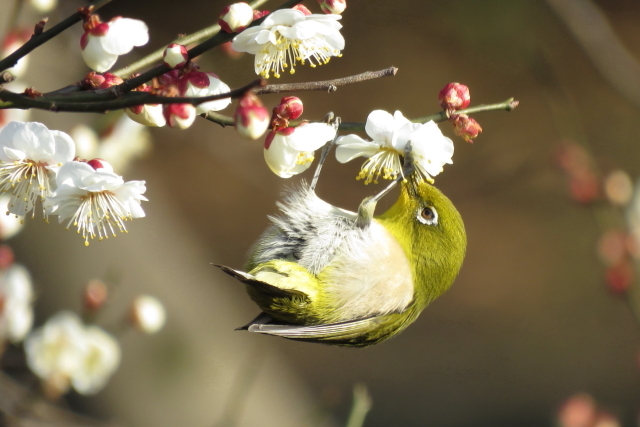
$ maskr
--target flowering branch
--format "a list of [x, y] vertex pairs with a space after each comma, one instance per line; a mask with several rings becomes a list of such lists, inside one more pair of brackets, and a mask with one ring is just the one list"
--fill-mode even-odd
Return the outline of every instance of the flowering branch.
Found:
[[38, 98], [31, 98], [25, 95], [15, 93], [5, 90], [0, 90], [0, 99], [6, 101], [10, 101], [13, 105], [24, 109], [29, 108], [42, 109], [57, 112], [95, 112], [104, 113], [109, 111], [131, 107], [144, 104], [190, 104], [196, 106], [211, 101], [228, 98], [238, 98], [254, 88], [264, 85], [265, 79], [258, 79], [240, 88], [235, 89], [226, 93], [202, 97], [172, 97], [158, 96], [145, 92], [130, 92], [117, 99], [97, 102], [52, 101], [44, 97]]
[[348, 77], [331, 80], [313, 82], [282, 84], [267, 85], [255, 91], [256, 94], [268, 94], [289, 92], [326, 90], [330, 93], [336, 91], [338, 86], [361, 82], [382, 77], [395, 76], [398, 70], [396, 67], [389, 67], [389, 68], [377, 71], [370, 71]]
[[[11, 54], [0, 61], [0, 71], [3, 71], [12, 67], [22, 58], [38, 47], [56, 36], [76, 23], [81, 21], [85, 15], [79, 10], [50, 29], [39, 34], [35, 34], [23, 45]], [[110, 2], [112, 0], [96, 0], [85, 7], [91, 10], [96, 10]]]
[[[128, 77], [144, 68], [162, 60], [166, 46], [155, 51], [141, 59], [112, 73], [122, 78]], [[219, 33], [221, 27], [217, 24], [214, 24], [191, 34], [180, 37], [171, 42], [172, 43], [178, 44], [186, 46], [192, 44], [199, 43]], [[256, 9], [268, 1], [269, 0], [256, 0], [249, 4], [252, 9]]]

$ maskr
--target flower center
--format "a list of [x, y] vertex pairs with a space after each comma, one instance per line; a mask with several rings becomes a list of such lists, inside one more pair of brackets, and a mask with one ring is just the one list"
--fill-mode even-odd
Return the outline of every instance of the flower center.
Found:
[[[33, 209], [38, 198], [42, 201], [47, 197], [51, 195], [51, 187], [50, 182], [51, 176], [46, 163], [27, 159], [23, 160], [0, 164], [0, 191], [11, 193], [11, 198], [9, 203], [9, 207], [14, 213], [23, 212], [25, 216], [29, 211]], [[43, 206], [43, 216], [46, 222], [47, 216]], [[32, 218], [35, 217], [35, 211], [33, 211]]]
[[125, 207], [111, 191], [102, 191], [100, 192], [90, 192], [85, 196], [80, 197], [81, 202], [79, 207], [67, 225], [67, 230], [71, 224], [77, 228], [77, 232], [82, 234], [85, 241], [85, 246], [89, 246], [89, 239], [93, 239], [97, 236], [99, 241], [110, 236], [116, 237], [116, 228], [121, 232], [127, 233], [124, 221], [132, 219]]
[[400, 161], [400, 155], [396, 150], [382, 147], [379, 152], [367, 159], [363, 165], [361, 170], [356, 178], [358, 180], [364, 179], [364, 184], [372, 183], [377, 184], [380, 176], [384, 179], [395, 179], [402, 168]]

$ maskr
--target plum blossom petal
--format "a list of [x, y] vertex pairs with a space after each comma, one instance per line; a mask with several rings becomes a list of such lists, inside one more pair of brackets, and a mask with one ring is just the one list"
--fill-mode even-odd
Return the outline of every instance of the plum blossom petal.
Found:
[[84, 331], [85, 351], [80, 363], [70, 377], [71, 384], [78, 393], [85, 395], [91, 395], [96, 393], [103, 388], [120, 363], [120, 348], [118, 342], [109, 334], [97, 326], [87, 326]]
[[343, 27], [336, 21], [342, 18], [338, 15], [306, 14], [298, 10], [288, 9], [282, 9], [273, 12], [258, 26], [248, 28], [234, 38], [232, 46], [235, 51], [242, 52], [247, 52], [255, 55], [254, 65], [256, 74], [269, 78], [271, 72], [277, 79], [287, 67], [292, 75], [295, 71], [295, 66], [299, 61], [302, 65], [308, 60], [311, 67], [328, 63], [332, 56], [341, 56], [341, 51], [344, 47], [344, 39], [339, 31]]
[[147, 25], [142, 21], [134, 19], [117, 17], [106, 23], [98, 23], [94, 28], [90, 28], [82, 35], [81, 42], [82, 56], [88, 66], [94, 70], [100, 72], [104, 72], [110, 69], [114, 65], [117, 60], [119, 55], [128, 54], [134, 47], [145, 45], [149, 39]]
[[373, 140], [367, 141], [355, 135], [348, 135], [337, 139], [336, 156], [337, 160], [344, 163], [361, 156], [368, 158], [363, 165], [357, 179], [363, 179], [365, 184], [376, 183], [380, 176], [385, 179], [396, 179], [402, 172], [401, 156], [404, 156], [407, 145], [411, 141], [412, 155], [418, 178], [433, 182], [433, 177], [440, 173], [444, 164], [452, 163], [453, 143], [449, 138], [444, 137], [435, 122], [431, 121], [424, 124], [410, 122], [398, 110], [393, 115], [381, 110], [375, 110], [368, 116], [365, 128], [367, 133]]
[[303, 172], [310, 167], [314, 157], [314, 151], [321, 147], [327, 142], [331, 140], [335, 137], [336, 131], [334, 127], [324, 123], [312, 123], [299, 125], [297, 128], [285, 128], [283, 131], [273, 132], [267, 137], [264, 153], [265, 160], [270, 169], [277, 175], [283, 178], [288, 178], [299, 173]]
[[32, 305], [33, 299], [33, 290], [29, 273], [22, 265], [14, 264], [5, 271], [0, 272], [0, 298], [2, 301], [2, 309], [0, 313], [0, 337], [4, 339], [8, 338], [11, 342], [16, 343], [21, 342], [30, 330], [33, 323], [33, 317], [34, 317]]
[[125, 183], [121, 176], [114, 173], [110, 164], [103, 160], [96, 159], [86, 163], [74, 161], [67, 163], [61, 167], [56, 178], [58, 189], [45, 201], [45, 207], [50, 215], [58, 215], [59, 222], [69, 219], [67, 223], [67, 228], [73, 225], [82, 236], [85, 241], [85, 245], [89, 245], [89, 240], [96, 237], [100, 240], [108, 238], [110, 234], [115, 237], [116, 231], [127, 232], [124, 222], [130, 219], [144, 217], [144, 212], [140, 206], [140, 202], [148, 200], [142, 195], [146, 190], [145, 181], [132, 181]]
[[[50, 195], [55, 186], [55, 176], [57, 171], [62, 164], [72, 160], [75, 155], [75, 143], [66, 133], [48, 130], [43, 124], [35, 122], [11, 122], [0, 130], [0, 190], [11, 194], [8, 212], [18, 216], [23, 216], [34, 210], [35, 205], [38, 199], [43, 200]], [[47, 215], [43, 208], [45, 220]]]

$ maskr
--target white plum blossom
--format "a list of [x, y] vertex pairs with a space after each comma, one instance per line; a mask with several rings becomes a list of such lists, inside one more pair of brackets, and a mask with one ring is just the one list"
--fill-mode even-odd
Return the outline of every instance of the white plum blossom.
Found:
[[114, 65], [120, 55], [128, 54], [135, 47], [145, 45], [149, 40], [147, 24], [140, 20], [120, 17], [116, 17], [105, 23], [91, 21], [85, 25], [85, 32], [81, 38], [81, 43], [82, 55], [85, 62], [91, 69], [100, 72], [104, 72], [110, 69]]
[[166, 125], [166, 120], [164, 116], [163, 108], [163, 104], [145, 104], [124, 109], [127, 116], [132, 120], [142, 125], [152, 127], [162, 127]]
[[120, 348], [118, 342], [109, 334], [97, 326], [87, 326], [84, 331], [84, 353], [80, 359], [80, 363], [73, 372], [70, 378], [72, 387], [79, 393], [85, 395], [89, 395], [94, 394], [104, 387], [111, 376], [117, 368], [120, 362]]
[[57, 6], [58, 0], [30, 0], [29, 2], [38, 12], [43, 13], [47, 13], [54, 9]]
[[24, 216], [33, 210], [37, 200], [43, 200], [50, 195], [55, 186], [55, 178], [56, 172], [62, 164], [71, 161], [75, 155], [75, 146], [73, 141], [66, 133], [49, 129], [41, 123], [33, 122], [14, 122], [7, 124], [0, 132], [0, 190], [12, 194], [9, 203], [8, 212], [18, 216]]
[[245, 29], [254, 19], [254, 12], [250, 5], [243, 2], [239, 2], [226, 6], [221, 13], [218, 22], [222, 30], [228, 33], [239, 32]]
[[381, 174], [384, 179], [395, 179], [402, 171], [402, 164], [399, 157], [404, 155], [407, 142], [411, 141], [411, 151], [418, 177], [433, 183], [433, 177], [440, 173], [444, 164], [451, 164], [454, 149], [453, 142], [442, 134], [436, 123], [432, 121], [423, 124], [411, 122], [403, 116], [400, 111], [396, 111], [393, 116], [388, 112], [380, 110], [375, 110], [369, 114], [365, 127], [366, 133], [374, 140], [368, 141], [354, 134], [337, 138], [336, 159], [343, 164], [357, 157], [368, 157], [367, 161], [362, 166], [358, 179], [364, 179], [365, 185], [372, 182], [376, 183]]
[[163, 53], [163, 61], [166, 65], [172, 69], [179, 68], [183, 67], [189, 59], [188, 52], [185, 46], [174, 43], [170, 43], [167, 47]]
[[29, 368], [40, 378], [51, 386], [57, 387], [60, 394], [66, 392], [70, 385], [81, 394], [94, 394], [102, 388], [120, 363], [120, 349], [116, 340], [110, 335], [96, 326], [85, 326], [75, 313], [63, 311], [50, 318], [42, 327], [32, 332], [25, 341], [25, 351]]
[[46, 201], [46, 208], [48, 213], [59, 217], [59, 223], [68, 219], [67, 228], [73, 225], [82, 236], [85, 241], [85, 245], [89, 245], [89, 240], [96, 237], [100, 240], [107, 238], [111, 235], [116, 236], [116, 230], [127, 232], [124, 221], [145, 216], [139, 202], [148, 200], [142, 195], [146, 190], [145, 181], [130, 181], [125, 183], [122, 177], [114, 173], [110, 164], [103, 160], [95, 159], [85, 163], [76, 161], [69, 162], [61, 167], [56, 178], [58, 188]]
[[34, 313], [33, 312], [32, 303], [34, 298], [32, 285], [30, 276], [27, 270], [23, 266], [14, 264], [6, 270], [0, 272], [0, 299], [2, 307], [0, 311], [0, 339], [8, 339], [14, 343], [22, 341], [32, 327]]
[[84, 327], [77, 315], [71, 312], [63, 311], [50, 318], [43, 326], [33, 331], [24, 342], [27, 364], [31, 371], [44, 381], [54, 385], [61, 394], [67, 391], [71, 378], [82, 362], [86, 349], [85, 334]]
[[295, 128], [286, 128], [276, 132], [270, 132], [265, 140], [264, 153], [265, 160], [270, 169], [277, 175], [283, 178], [287, 178], [300, 173], [309, 168], [314, 158], [314, 151], [318, 149], [334, 138], [336, 134], [336, 130], [333, 126], [323, 123], [305, 123]]
[[159, 331], [164, 325], [166, 321], [166, 312], [162, 303], [157, 298], [147, 295], [141, 295], [134, 299], [131, 306], [131, 323], [137, 330], [146, 334], [153, 334]]
[[[217, 75], [211, 72], [201, 72], [196, 70], [187, 72], [178, 80], [178, 88], [182, 96], [187, 97], [202, 97], [227, 93], [230, 91], [230, 87], [219, 79]], [[218, 111], [227, 107], [231, 102], [231, 98], [225, 98], [203, 103], [196, 106], [196, 114], [202, 114], [211, 111]]]
[[308, 60], [311, 67], [328, 63], [331, 56], [340, 56], [345, 44], [344, 37], [339, 33], [342, 26], [338, 21], [342, 16], [337, 15], [313, 14], [307, 15], [299, 10], [287, 9], [282, 9], [270, 13], [260, 25], [248, 28], [234, 38], [232, 45], [233, 49], [239, 52], [247, 52], [255, 55], [254, 65], [256, 74], [268, 78], [271, 72], [277, 79], [287, 67], [292, 75], [295, 71], [295, 66], [298, 61], [303, 64]]

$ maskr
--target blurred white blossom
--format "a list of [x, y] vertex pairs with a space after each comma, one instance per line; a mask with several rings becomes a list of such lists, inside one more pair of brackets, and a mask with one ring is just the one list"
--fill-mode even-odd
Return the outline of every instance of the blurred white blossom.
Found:
[[82, 55], [85, 62], [91, 69], [100, 72], [104, 72], [110, 69], [114, 65], [120, 55], [128, 54], [135, 47], [145, 45], [149, 40], [147, 24], [140, 20], [120, 17], [116, 17], [106, 23], [98, 22], [90, 22], [85, 24], [85, 32], [81, 38], [81, 43]]
[[166, 312], [162, 303], [157, 298], [147, 295], [141, 295], [134, 299], [131, 306], [131, 318], [132, 326], [141, 332], [148, 334], [153, 334], [159, 331], [164, 326], [166, 319]]
[[57, 6], [58, 0], [29, 0], [29, 2], [38, 12], [43, 13], [47, 13], [54, 9]]
[[0, 197], [0, 240], [7, 240], [9, 239], [21, 231], [24, 226], [24, 222], [21, 217], [17, 217], [16, 215], [10, 215], [8, 210], [10, 201], [12, 196], [3, 193]]
[[407, 142], [411, 141], [411, 151], [418, 176], [432, 183], [432, 177], [440, 173], [444, 164], [451, 163], [454, 149], [453, 142], [442, 134], [436, 123], [432, 121], [423, 124], [411, 122], [403, 116], [400, 111], [396, 111], [394, 115], [382, 110], [375, 110], [369, 114], [365, 127], [366, 133], [374, 140], [368, 141], [354, 134], [341, 137], [337, 139], [336, 157], [339, 162], [344, 163], [358, 157], [368, 157], [361, 170], [358, 179], [364, 179], [365, 184], [376, 182], [380, 175], [385, 179], [395, 179], [402, 171], [402, 164], [399, 157], [404, 155]]
[[273, 11], [260, 25], [248, 28], [234, 38], [232, 45], [233, 49], [239, 52], [247, 52], [255, 55], [254, 65], [256, 74], [269, 78], [271, 71], [277, 79], [287, 67], [292, 75], [295, 71], [294, 67], [299, 60], [303, 65], [308, 60], [311, 67], [328, 63], [331, 56], [340, 56], [345, 44], [344, 37], [339, 33], [342, 25], [337, 21], [342, 17], [338, 15], [314, 14], [307, 15], [299, 10], [287, 9]]
[[309, 168], [314, 158], [314, 151], [318, 149], [334, 138], [336, 134], [336, 130], [333, 126], [323, 123], [304, 123], [296, 128], [286, 128], [276, 132], [270, 132], [267, 136], [264, 147], [264, 155], [266, 163], [274, 173], [283, 178], [287, 178], [300, 173]]
[[[219, 79], [216, 74], [209, 72], [202, 72], [194, 70], [185, 73], [178, 81], [178, 87], [182, 96], [189, 97], [202, 97], [226, 93], [230, 91], [230, 87]], [[223, 98], [223, 99], [206, 102], [196, 106], [196, 114], [202, 114], [211, 111], [218, 111], [227, 107], [231, 102], [231, 98]]]
[[41, 123], [33, 122], [11, 122], [0, 130], [0, 190], [11, 193], [8, 211], [16, 216], [24, 216], [33, 210], [37, 200], [47, 198], [55, 187], [55, 174], [61, 165], [72, 160], [75, 155], [75, 146], [73, 141], [66, 133], [50, 130]]
[[102, 160], [95, 159], [88, 162], [71, 161], [61, 167], [56, 178], [58, 188], [46, 201], [45, 205], [48, 213], [59, 217], [59, 222], [69, 219], [67, 223], [67, 229], [73, 225], [82, 236], [85, 241], [85, 245], [89, 245], [89, 240], [96, 237], [100, 240], [107, 238], [111, 235], [116, 236], [116, 231], [126, 232], [124, 221], [145, 216], [139, 202], [148, 200], [142, 195], [146, 190], [145, 181], [130, 181], [125, 183], [122, 177], [114, 173], [110, 164]]
[[32, 327], [33, 319], [33, 310], [32, 306], [33, 296], [33, 290], [30, 276], [27, 270], [22, 266], [17, 264], [13, 264], [6, 270], [0, 272], [0, 337], [3, 339], [9, 339], [12, 343], [17, 343], [23, 340]]
[[94, 394], [104, 386], [119, 364], [120, 358], [120, 349], [116, 340], [110, 335], [96, 326], [85, 326], [75, 313], [63, 311], [50, 318], [43, 326], [33, 331], [25, 341], [25, 351], [29, 368], [46, 383], [52, 383], [59, 387], [59, 394], [66, 392], [70, 384], [81, 394]]

